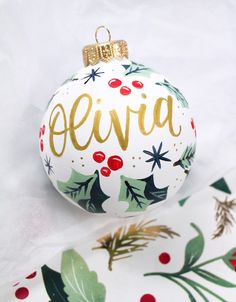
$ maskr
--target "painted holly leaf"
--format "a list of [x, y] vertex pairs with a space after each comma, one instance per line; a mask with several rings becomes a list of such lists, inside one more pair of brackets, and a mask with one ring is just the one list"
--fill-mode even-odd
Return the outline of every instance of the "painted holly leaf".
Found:
[[83, 208], [87, 211], [95, 213], [105, 213], [102, 207], [102, 203], [109, 198], [102, 190], [100, 186], [99, 176], [98, 171], [91, 175], [84, 175], [72, 169], [71, 176], [67, 182], [57, 181], [57, 185], [59, 190], [68, 197], [72, 200], [77, 203]]
[[52, 302], [68, 302], [67, 297], [68, 297], [64, 290], [64, 284], [61, 277], [61, 274], [53, 270], [46, 265], [44, 265], [41, 269], [44, 283], [47, 293], [51, 301]]
[[150, 175], [150, 176], [144, 179], [141, 180], [147, 183], [146, 184], [146, 185], [144, 193], [145, 193], [145, 197], [150, 200], [151, 200], [151, 203], [149, 204], [153, 204], [161, 201], [166, 199], [167, 197], [168, 190], [168, 186], [163, 188], [157, 188], [154, 183], [153, 176], [154, 175]]
[[222, 259], [227, 266], [231, 269], [235, 271], [236, 271], [236, 247], [233, 248], [222, 257]]
[[196, 144], [194, 144], [186, 147], [181, 157], [178, 161], [174, 162], [173, 166], [181, 166], [179, 167], [183, 168], [185, 173], [188, 174], [196, 151]]
[[203, 235], [201, 231], [195, 224], [191, 223], [191, 226], [195, 229], [198, 234], [198, 235], [189, 241], [186, 246], [185, 251], [185, 259], [183, 267], [181, 271], [188, 269], [196, 263], [201, 256], [204, 248], [204, 239]]
[[179, 90], [180, 89], [178, 89], [172, 85], [166, 80], [164, 78], [164, 82], [158, 82], [154, 84], [161, 86], [166, 87], [169, 92], [176, 97], [177, 100], [181, 103], [182, 107], [187, 108], [188, 108], [188, 103], [184, 96], [183, 95]]
[[144, 66], [145, 65], [134, 63], [136, 62], [130, 62], [133, 64], [126, 64], [122, 65], [125, 70], [124, 73], [125, 76], [139, 75], [147, 77], [149, 77], [152, 72], [153, 74], [153, 70]]
[[61, 271], [61, 276], [63, 281], [65, 285], [64, 289], [68, 296], [68, 301], [71, 302], [105, 302], [106, 291], [105, 287], [102, 283], [98, 282], [97, 275], [94, 271], [90, 271], [86, 263], [83, 259], [75, 250], [71, 249], [72, 250], [65, 251], [62, 256]]
[[163, 188], [157, 188], [154, 183], [153, 175], [143, 179], [135, 179], [126, 177], [122, 175], [121, 178], [121, 185], [119, 197], [119, 200], [124, 201], [129, 201], [129, 207], [126, 212], [132, 212], [143, 211], [150, 205], [161, 201], [166, 199], [168, 191], [168, 186]]
[[121, 175], [121, 186], [119, 196], [119, 200], [124, 201], [128, 201], [129, 205], [129, 207], [126, 212], [131, 212], [144, 211], [151, 202], [151, 201], [146, 198], [145, 195], [144, 191], [145, 191], [146, 182], [141, 180], [129, 178], [125, 176]]
[[194, 272], [201, 277], [208, 281], [221, 286], [230, 288], [235, 287], [236, 287], [236, 285], [224, 279], [223, 279], [208, 271], [198, 268], [199, 269], [194, 269], [193, 272]]

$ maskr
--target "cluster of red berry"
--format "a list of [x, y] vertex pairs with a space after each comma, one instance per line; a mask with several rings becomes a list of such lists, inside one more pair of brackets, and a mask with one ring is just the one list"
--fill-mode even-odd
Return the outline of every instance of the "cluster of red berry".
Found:
[[[121, 157], [117, 155], [113, 155], [108, 158], [107, 163], [108, 167], [104, 166], [100, 169], [101, 174], [106, 177], [109, 177], [111, 173], [111, 170], [115, 171], [121, 169], [123, 166], [123, 161]], [[93, 154], [93, 159], [98, 163], [102, 163], [105, 159], [106, 158], [105, 154], [101, 151], [98, 151]]]
[[[116, 78], [111, 79], [108, 83], [108, 85], [112, 88], [117, 88], [121, 86], [122, 85], [122, 81]], [[123, 95], [129, 95], [131, 93], [131, 89], [127, 86], [122, 86], [120, 89], [120, 93]], [[138, 88], [136, 89], [140, 89], [143, 88], [144, 84], [141, 81], [135, 80], [132, 83], [133, 87]]]
[[[15, 292], [15, 296], [16, 298], [21, 300], [27, 298], [29, 294], [29, 292], [28, 288], [24, 287], [19, 287]], [[37, 274], [36, 270], [35, 272], [34, 272], [26, 277], [25, 279], [33, 279]], [[18, 281], [17, 283], [13, 285], [14, 287], [20, 284], [19, 283]]]
[[43, 127], [40, 127], [39, 135], [40, 141], [40, 150], [43, 151], [44, 150], [44, 146], [43, 139], [40, 138], [45, 134], [45, 125], [41, 126]]

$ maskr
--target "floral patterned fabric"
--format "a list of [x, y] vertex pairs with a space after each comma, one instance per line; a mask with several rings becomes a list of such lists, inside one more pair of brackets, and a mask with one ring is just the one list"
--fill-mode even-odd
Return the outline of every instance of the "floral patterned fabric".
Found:
[[2, 287], [0, 293], [1, 301], [14, 301], [23, 300], [27, 302], [39, 301], [64, 302], [114, 302], [118, 301], [131, 302], [165, 302], [169, 301], [188, 302], [210, 302], [214, 301], [231, 302], [236, 301], [236, 233], [235, 220], [236, 198], [234, 198], [236, 189], [236, 170], [215, 182], [203, 190], [181, 200], [177, 204], [170, 203], [165, 207], [141, 217], [119, 220], [102, 227], [70, 249], [63, 252], [37, 270], [24, 277]]

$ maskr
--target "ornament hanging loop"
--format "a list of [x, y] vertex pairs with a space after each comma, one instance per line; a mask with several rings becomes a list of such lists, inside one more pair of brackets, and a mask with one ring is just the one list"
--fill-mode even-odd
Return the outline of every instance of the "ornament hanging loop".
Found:
[[[126, 41], [122, 40], [114, 40], [116, 41], [111, 40], [111, 34], [109, 30], [104, 26], [102, 25], [97, 28], [95, 32], [95, 36], [96, 44], [86, 45], [83, 49], [83, 58], [84, 64], [85, 66], [98, 64], [99, 62], [103, 62], [107, 63], [114, 59], [120, 60], [129, 58], [128, 57], [128, 50]], [[99, 42], [98, 39], [98, 33], [100, 30], [104, 30], [107, 32], [108, 36], [108, 40], [105, 42]]]
[[102, 43], [106, 43], [111, 41], [111, 34], [109, 30], [109, 29], [102, 25], [103, 26], [99, 26], [96, 30], [95, 35], [95, 39], [97, 43], [98, 44], [102, 42], [100, 42], [98, 40], [98, 32], [102, 29], [103, 29], [107, 32], [108, 36], [108, 40], [107, 42], [103, 42]]

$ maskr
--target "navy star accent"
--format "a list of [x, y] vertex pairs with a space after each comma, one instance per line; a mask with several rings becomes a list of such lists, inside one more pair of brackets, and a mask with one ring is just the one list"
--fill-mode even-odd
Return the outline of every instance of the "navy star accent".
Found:
[[51, 164], [51, 158], [50, 157], [48, 158], [46, 154], [46, 159], [44, 159], [45, 163], [45, 167], [47, 168], [47, 172], [49, 176], [51, 172], [52, 173], [54, 174], [53, 167]]
[[86, 76], [83, 78], [81, 79], [88, 79], [83, 83], [85, 84], [91, 79], [92, 79], [94, 83], [96, 77], [100, 77], [100, 74], [102, 74], [105, 72], [99, 71], [100, 67], [95, 70], [93, 69], [92, 68], [91, 73], [88, 73], [87, 76]]
[[167, 162], [171, 161], [170, 159], [165, 157], [165, 155], [170, 151], [166, 151], [162, 153], [161, 154], [162, 145], [162, 141], [159, 146], [158, 151], [156, 150], [155, 146], [152, 146], [152, 148], [153, 152], [145, 150], [143, 150], [144, 153], [151, 156], [150, 157], [146, 162], [153, 162], [152, 169], [151, 171], [153, 171], [156, 164], [161, 170], [161, 161], [165, 161]]

